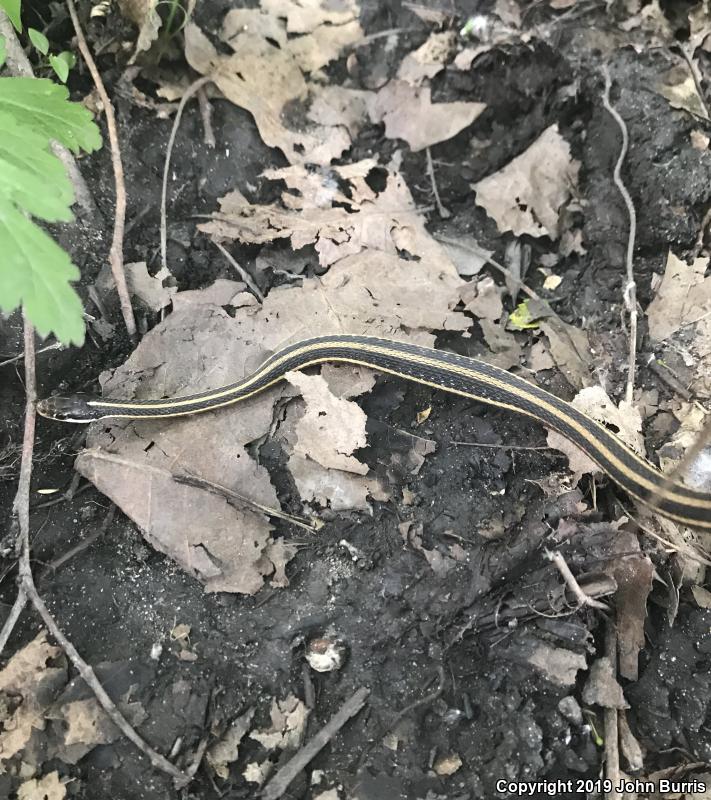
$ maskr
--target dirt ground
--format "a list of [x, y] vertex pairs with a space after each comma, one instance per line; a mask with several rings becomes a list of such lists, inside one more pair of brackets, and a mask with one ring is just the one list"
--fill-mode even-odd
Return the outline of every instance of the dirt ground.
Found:
[[[554, 797], [601, 797], [597, 781], [604, 773], [604, 710], [582, 695], [590, 674], [585, 668], [558, 682], [552, 672], [569, 670], [570, 659], [596, 660], [605, 650], [605, 615], [588, 608], [557, 613], [552, 598], [564, 589], [545, 552], [565, 539], [565, 557], [576, 575], [594, 575], [618, 553], [619, 491], [598, 478], [595, 510], [577, 514], [578, 504], [592, 497], [589, 476], [553, 495], [542, 490], [549, 475], [567, 469], [564, 454], [548, 448], [544, 426], [490, 407], [380, 375], [373, 390], [358, 400], [368, 419], [369, 444], [356, 455], [378, 474], [400, 444], [389, 431], [410, 431], [437, 444], [416, 474], [391, 469], [392, 498], [370, 503], [373, 512], [321, 510], [325, 526], [314, 535], [277, 519], [274, 533], [299, 546], [284, 588], [265, 587], [254, 595], [205, 592], [202, 584], [148, 544], [131, 520], [85, 479], [69, 499], [33, 493], [32, 554], [39, 590], [64, 632], [105, 681], [111, 697], [139, 702], [146, 713], [137, 728], [151, 745], [184, 767], [203, 738], [215, 743], [234, 720], [252, 708], [256, 727], [268, 728], [272, 703], [292, 694], [310, 706], [304, 737], [308, 741], [361, 686], [371, 690], [366, 705], [293, 780], [285, 797], [369, 800], [514, 797], [499, 781], [569, 780]], [[555, 122], [580, 164], [578, 221], [586, 252], [571, 252], [555, 267], [562, 280], [549, 299], [562, 320], [587, 331], [606, 368], [607, 387], [616, 400], [624, 395], [627, 340], [620, 326], [629, 220], [612, 176], [620, 145], [620, 130], [601, 104], [603, 61], [614, 82], [613, 99], [629, 129], [630, 151], [622, 173], [638, 213], [635, 266], [641, 308], [649, 304], [670, 247], [682, 258], [695, 250], [711, 195], [711, 154], [688, 146], [690, 134], [710, 124], [672, 107], [654, 88], [671, 63], [670, 48], [619, 48], [603, 55], [589, 35], [619, 28], [622, 4], [577, 2], [566, 13], [530, 3], [524, 25], [559, 17], [549, 39], [494, 47], [469, 70], [444, 69], [431, 80], [433, 99], [487, 103], [477, 120], [431, 150], [440, 198], [452, 215], [443, 221], [434, 209], [425, 153], [384, 137], [383, 125], [369, 123], [360, 131], [344, 163], [372, 157], [386, 165], [399, 147], [402, 174], [431, 231], [450, 238], [471, 235], [502, 262], [511, 240], [473, 200], [470, 186], [509, 163]], [[677, 587], [677, 613], [669, 614], [676, 558], [650, 537], [638, 538], [658, 574], [649, 598], [637, 680], [622, 680], [630, 729], [644, 755], [637, 776], [711, 760], [711, 611], [695, 602], [687, 586]], [[235, 272], [196, 228], [196, 215], [212, 213], [227, 190], [253, 186], [252, 202], [274, 202], [279, 192], [260, 173], [287, 164], [280, 152], [264, 144], [250, 114], [223, 99], [213, 99], [214, 150], [205, 146], [198, 104], [188, 104], [175, 144], [167, 258], [180, 291], [203, 288]], [[222, 776], [205, 761], [189, 787], [176, 793], [170, 780], [123, 738], [97, 745], [76, 762], [38, 755], [53, 730], [49, 724], [24, 760], [68, 780], [65, 796], [93, 800], [253, 798], [260, 789], [243, 775], [248, 764], [265, 761], [265, 745], [248, 736]], [[124, 66], [109, 48], [97, 60], [116, 108], [129, 196], [125, 259], [157, 266], [161, 174], [171, 119], [161, 118], [118, 89]], [[38, 355], [39, 394], [98, 390], [97, 376], [122, 364], [133, 348], [121, 331], [117, 309], [110, 308], [116, 332], [108, 340], [89, 338], [82, 349], [52, 350]], [[366, 35], [397, 29], [394, 38], [375, 37], [357, 51], [366, 83], [378, 64], [386, 78], [433, 30], [403, 2], [364, 2], [359, 18]], [[80, 164], [105, 221], [69, 227], [59, 234], [83, 274], [80, 292], [85, 301], [108, 252], [114, 201], [110, 155], [106, 147]], [[24, 403], [22, 361], [0, 367], [0, 517], [7, 526], [16, 485]], [[69, 488], [87, 429], [38, 420], [33, 488]], [[265, 441], [257, 448], [286, 512], [300, 514], [303, 508], [279, 442]], [[346, 663], [332, 673], [309, 670], [304, 659], [306, 643], [324, 635], [344, 643]], [[435, 571], [420, 549], [403, 542], [403, 522], [431, 552], [456, 543], [464, 555], [445, 571]], [[0, 622], [15, 598], [15, 565], [8, 529], [2, 543]], [[279, 277], [256, 269], [260, 245], [233, 243], [229, 250], [267, 294]], [[674, 391], [645, 365], [650, 349], [642, 331], [636, 385], [668, 399]], [[459, 30], [471, 14], [491, 15], [493, 2], [442, 2], [449, 27]], [[475, 355], [482, 331], [473, 318], [467, 340], [455, 332], [438, 332], [437, 346]], [[115, 11], [87, 26], [95, 50], [117, 29], [135, 35]], [[2, 658], [17, 652], [41, 631], [38, 618], [26, 610]], [[17, 316], [0, 322], [0, 361], [23, 349]], [[202, 0], [194, 19], [208, 33], [236, 3]], [[650, 419], [644, 431], [650, 455], [674, 431]], [[544, 372], [545, 387], [568, 400], [575, 392], [555, 368]], [[681, 43], [689, 35], [679, 3], [662, 3]], [[0, 774], [0, 797], [15, 798], [21, 779], [14, 767]], [[56, 704], [90, 695], [70, 667], [68, 684]], [[84, 70], [76, 69], [69, 86], [78, 100], [91, 88]], [[79, 554], [57, 565], [57, 561], [98, 529], [102, 534]], [[53, 41], [70, 43], [71, 27], [61, 17], [53, 29]], [[346, 74], [346, 54], [325, 69], [335, 83]], [[165, 60], [162, 70], [186, 75], [184, 60]], [[311, 249], [302, 251], [309, 275], [320, 272]], [[138, 321], [150, 330], [160, 315], [142, 309]], [[544, 274], [531, 270], [525, 281], [541, 293]], [[185, 643], [174, 630], [188, 624], [190, 660], [184, 660]], [[539, 647], [552, 661], [538, 670], [531, 655]], [[709, 62], [705, 51], [697, 59], [706, 88]], [[516, 333], [524, 349], [532, 343], [531, 332]], [[151, 96], [156, 86], [138, 78], [140, 90]], [[287, 748], [272, 758], [280, 765], [294, 753]], [[542, 240], [523, 237], [536, 254]], [[418, 413], [429, 408], [429, 418], [415, 426]]]

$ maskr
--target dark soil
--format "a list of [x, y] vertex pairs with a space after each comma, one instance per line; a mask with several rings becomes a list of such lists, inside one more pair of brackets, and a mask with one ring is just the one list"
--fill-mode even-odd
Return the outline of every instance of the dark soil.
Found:
[[[62, 628], [89, 664], [104, 667], [109, 690], [118, 698], [129, 686], [148, 712], [140, 734], [166, 755], [180, 738], [178, 761], [250, 706], [261, 728], [267, 726], [272, 697], [305, 696], [303, 642], [332, 628], [347, 646], [348, 658], [341, 671], [309, 675], [316, 696], [306, 735], [309, 739], [360, 685], [372, 689], [366, 710], [350, 721], [291, 786], [288, 797], [310, 798], [335, 785], [350, 799], [513, 797], [497, 789], [497, 781], [598, 778], [603, 757], [588, 724], [569, 720], [559, 702], [571, 694], [581, 706], [582, 672], [576, 685], [560, 688], [520, 657], [532, 640], [593, 658], [604, 647], [601, 616], [583, 611], [558, 619], [510, 611], [537, 602], [561, 582], [543, 553], [560, 518], [570, 518], [573, 501], [591, 489], [582, 483], [577, 494], [551, 501], [536, 484], [566, 463], [555, 451], [470, 448], [452, 443], [464, 441], [531, 446], [545, 445], [544, 427], [474, 403], [382, 377], [363, 403], [374, 436], [363, 456], [375, 470], [388, 454], [382, 424], [408, 429], [419, 410], [433, 406], [431, 418], [417, 431], [438, 442], [416, 478], [403, 474], [401, 483], [418, 494], [416, 506], [374, 503], [373, 515], [334, 514], [316, 538], [281, 523], [277, 533], [304, 545], [289, 566], [290, 587], [250, 597], [205, 594], [200, 584], [150, 548], [134, 525], [118, 511], [104, 534], [79, 556], [52, 570], [48, 565], [103, 525], [111, 503], [88, 484], [70, 499], [32, 511], [32, 549], [39, 590]], [[611, 175], [620, 147], [619, 129], [601, 106], [601, 55], [578, 46], [581, 27], [612, 25], [602, 5], [559, 25], [556, 42], [492, 50], [468, 72], [446, 70], [433, 81], [433, 99], [486, 101], [487, 112], [456, 137], [432, 149], [441, 199], [453, 216], [444, 224], [431, 212], [431, 227], [452, 237], [470, 232], [501, 260], [507, 243], [481, 208], [474, 206], [469, 184], [504, 166], [555, 121], [581, 163], [582, 223], [587, 254], [567, 258], [553, 303], [564, 320], [593, 332], [620, 399], [625, 377], [626, 339], [619, 328], [628, 222]], [[662, 271], [668, 248], [681, 255], [693, 249], [711, 194], [711, 155], [688, 147], [689, 133], [704, 124], [672, 108], [651, 89], [670, 64], [664, 50], [624, 50], [610, 56], [616, 103], [629, 127], [631, 149], [623, 173], [638, 213], [636, 264], [640, 303], [649, 302], [651, 275]], [[710, 613], [697, 610], [684, 592], [673, 628], [663, 610], [651, 609], [638, 683], [625, 687], [632, 730], [647, 749], [644, 771], [711, 758]], [[250, 115], [223, 100], [213, 102], [216, 149], [203, 146], [201, 119], [194, 103], [185, 112], [172, 161], [180, 176], [171, 205], [168, 257], [181, 291], [235, 275], [195, 227], [194, 214], [210, 213], [228, 189], [254, 186], [249, 200], [268, 202], [276, 191], [259, 173], [285, 161], [261, 142]], [[98, 63], [116, 106], [129, 198], [125, 259], [157, 265], [161, 173], [171, 120], [160, 119], [116, 91], [121, 69], [108, 51]], [[73, 767], [58, 761], [44, 765], [69, 777], [68, 796], [90, 800], [176, 797], [172, 784], [128, 742], [97, 747]], [[60, 238], [82, 270], [83, 298], [109, 252], [114, 180], [106, 147], [80, 164], [106, 222], [61, 230]], [[82, 350], [50, 351], [38, 356], [39, 392], [96, 390], [98, 374], [123, 362], [132, 346], [119, 332], [108, 344], [88, 340]], [[68, 488], [84, 431], [39, 420], [33, 486]], [[404, 53], [423, 42], [429, 29], [397, 1], [365, 4], [362, 20], [366, 33], [406, 27], [395, 51], [383, 55], [381, 38], [358, 52], [364, 63], [381, 58], [392, 75]], [[610, 554], [608, 521], [618, 518], [614, 492], [604, 484], [597, 489], [598, 516], [577, 521], [565, 553], [577, 573], [591, 572]], [[246, 739], [228, 780], [217, 779], [204, 765], [182, 798], [256, 798], [258, 790], [241, 776], [246, 763], [265, 755], [256, 741]], [[439, 579], [418, 551], [405, 547], [397, 525], [405, 518], [421, 524], [424, 546], [448, 545], [450, 529], [471, 531], [462, 545], [469, 558]], [[0, 368], [0, 449], [19, 447], [23, 421], [22, 362]], [[419, 206], [432, 205], [424, 155], [404, 148], [403, 172]], [[373, 155], [386, 164], [395, 146], [377, 125], [363, 130], [348, 160]], [[9, 455], [0, 465], [0, 517], [8, 522], [17, 478], [17, 459]], [[0, 622], [15, 598], [14, 560], [7, 535], [0, 587]], [[10, 357], [22, 350], [19, 320], [0, 321], [0, 353]], [[4, 655], [14, 653], [38, 633], [39, 619], [25, 611]], [[170, 633], [177, 621], [189, 624], [196, 662], [182, 662]], [[197, 21], [210, 31], [233, 4], [208, 0], [198, 4]], [[452, 777], [437, 776], [432, 763], [456, 753], [464, 764]], [[646, 369], [642, 347], [638, 383], [668, 396], [670, 390]], [[112, 17], [89, 24], [90, 40], [101, 43], [118, 20]], [[449, 2], [459, 27], [469, 14], [490, 4]], [[265, 444], [262, 456], [280, 487], [280, 458]], [[233, 254], [251, 271], [258, 248], [234, 246]], [[0, 797], [15, 797], [18, 778], [0, 774]], [[673, 565], [646, 540], [660, 574], [669, 575]], [[80, 68], [69, 83], [79, 98], [90, 86]], [[547, 386], [564, 397], [571, 392], [561, 377], [551, 372]], [[396, 750], [381, 744], [391, 727], [399, 742]], [[492, 142], [484, 151], [472, 148], [472, 137]], [[493, 526], [500, 534], [488, 540], [476, 532]], [[70, 28], [58, 24], [56, 33], [69, 43]], [[153, 661], [150, 649], [160, 642], [164, 653]], [[167, 62], [163, 68], [182, 73], [184, 64]], [[582, 797], [584, 790], [558, 793], [557, 797]], [[443, 335], [440, 346], [464, 347]], [[314, 770], [323, 771], [320, 785], [311, 785]], [[532, 15], [548, 14], [544, 4], [535, 4]], [[540, 292], [541, 275], [526, 279]], [[473, 321], [472, 343], [482, 334]], [[143, 314], [145, 328], [157, 321]]]

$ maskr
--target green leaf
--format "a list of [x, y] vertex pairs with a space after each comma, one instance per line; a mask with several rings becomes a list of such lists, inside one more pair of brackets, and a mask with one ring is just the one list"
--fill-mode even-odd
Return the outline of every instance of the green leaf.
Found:
[[70, 284], [79, 278], [79, 271], [65, 251], [31, 219], [30, 215], [50, 222], [71, 220], [72, 187], [60, 160], [49, 151], [50, 140], [58, 140], [76, 152], [80, 149], [93, 150], [101, 145], [100, 133], [87, 109], [68, 101], [67, 88], [51, 81], [28, 78], [0, 78], [0, 255], [0, 310], [10, 313], [20, 305], [43, 337], [53, 331], [61, 342], [81, 344], [84, 338], [84, 325], [81, 300]]
[[20, 125], [32, 129], [60, 142], [76, 154], [82, 149], [90, 152], [101, 147], [101, 136], [98, 128], [92, 119], [90, 112], [79, 104], [68, 102], [68, 92], [67, 88], [48, 79], [14, 78], [0, 78], [0, 112], [5, 111], [13, 115]]
[[76, 55], [71, 51], [61, 51], [56, 57], [66, 62], [67, 65], [70, 70], [76, 65]]
[[84, 338], [84, 325], [81, 301], [69, 282], [80, 278], [79, 269], [73, 264], [65, 251], [48, 235], [5, 198], [0, 198], [0, 247], [3, 257], [0, 261], [0, 309], [9, 314], [22, 303], [27, 315], [41, 336], [46, 336], [52, 331], [61, 342], [82, 345]]
[[37, 50], [44, 55], [47, 55], [49, 48], [49, 42], [46, 36], [41, 32], [31, 27], [28, 27], [28, 34], [32, 43]]
[[21, 9], [21, 0], [0, 0], [0, 8], [4, 10], [14, 27], [18, 32], [22, 32]]
[[28, 213], [47, 221], [72, 221], [70, 206], [73, 201], [73, 190], [63, 165], [48, 149], [49, 138], [37, 132], [20, 127], [14, 117], [0, 110], [0, 194]]
[[5, 38], [0, 34], [0, 68], [5, 64], [6, 56], [6, 45]]
[[528, 299], [519, 304], [509, 317], [509, 324], [513, 327], [519, 330], [534, 329], [540, 327], [537, 318], [533, 317], [528, 306]]
[[49, 58], [49, 63], [59, 79], [62, 83], [66, 83], [69, 73], [69, 67], [66, 61], [58, 56], [50, 55]]

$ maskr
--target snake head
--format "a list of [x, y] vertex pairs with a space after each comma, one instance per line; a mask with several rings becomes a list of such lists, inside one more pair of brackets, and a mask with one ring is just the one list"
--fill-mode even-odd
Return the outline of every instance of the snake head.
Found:
[[93, 398], [87, 394], [75, 394], [63, 396], [51, 396], [37, 402], [37, 412], [42, 416], [53, 420], [80, 423], [89, 423], [101, 418], [104, 414], [97, 408], [92, 406], [90, 402]]

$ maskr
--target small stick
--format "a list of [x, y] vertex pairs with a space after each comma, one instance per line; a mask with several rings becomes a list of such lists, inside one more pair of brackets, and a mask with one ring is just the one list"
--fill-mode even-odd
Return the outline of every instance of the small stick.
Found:
[[661, 365], [657, 360], [655, 355], [651, 354], [645, 363], [647, 367], [674, 391], [682, 397], [689, 403], [692, 399], [691, 393], [684, 387], [671, 370]]
[[579, 607], [588, 606], [605, 612], [609, 611], [608, 607], [603, 603], [594, 599], [585, 593], [576, 580], [561, 553], [557, 551], [554, 552], [546, 551], [546, 556], [556, 567], [564, 579], [567, 585], [579, 601]]
[[211, 77], [201, 77], [192, 83], [185, 91], [179, 103], [167, 145], [163, 175], [161, 199], [160, 234], [160, 250], [162, 267], [167, 269], [167, 214], [166, 207], [167, 187], [171, 156], [183, 111], [188, 100], [206, 84], [211, 81]]
[[450, 441], [449, 444], [453, 445], [483, 448], [519, 451], [542, 451], [555, 449], [548, 446], [520, 446], [500, 444], [489, 444], [461, 441]]
[[[612, 784], [612, 789], [606, 793], [607, 800], [620, 800], [622, 794], [617, 790], [620, 780], [618, 708], [606, 708], [604, 710], [605, 742], [605, 774]], [[609, 660], [615, 675], [617, 671], [617, 634], [615, 620], [610, 618], [607, 625], [605, 639], [605, 645], [606, 655]]]
[[331, 718], [327, 724], [278, 771], [265, 787], [261, 795], [262, 800], [278, 800], [286, 791], [289, 785], [295, 778], [342, 728], [346, 722], [361, 711], [370, 693], [370, 689], [361, 686], [341, 707]]
[[[35, 352], [38, 354], [43, 353], [52, 350], [61, 349], [65, 346], [60, 342], [54, 342], [54, 343], [41, 348]], [[25, 356], [24, 351], [17, 355], [4, 361], [0, 362], [0, 367], [3, 367], [22, 359]]]
[[434, 168], [431, 153], [430, 147], [426, 147], [427, 171], [430, 178], [432, 189], [439, 215], [443, 219], [447, 219], [451, 217], [451, 213], [444, 207], [441, 201], [436, 181]]
[[211, 240], [214, 245], [218, 248], [223, 255], [238, 273], [244, 282], [252, 292], [260, 303], [264, 303], [264, 296], [260, 290], [253, 281], [248, 273], [244, 269], [231, 255], [222, 244], [214, 240]]
[[[25, 316], [24, 321], [25, 379], [26, 407], [20, 473], [17, 492], [13, 504], [13, 513], [18, 529], [17, 548], [20, 552], [18, 570], [18, 595], [29, 599], [43, 620], [48, 630], [63, 649], [73, 665], [90, 688], [107, 715], [129, 740], [148, 757], [152, 764], [173, 777], [176, 787], [183, 788], [192, 778], [181, 771], [144, 741], [117, 708], [98, 680], [92, 668], [83, 660], [74, 646], [64, 635], [37, 592], [30, 565], [29, 528], [29, 502], [36, 415], [36, 384], [34, 350], [34, 328]], [[7, 639], [11, 628], [6, 622], [1, 635]], [[21, 601], [18, 596], [10, 616], [20, 617], [14, 611]]]
[[137, 331], [123, 264], [123, 243], [126, 209], [126, 195], [124, 175], [114, 110], [83, 33], [73, 0], [67, 0], [67, 5], [73, 24], [79, 49], [91, 75], [104, 108], [111, 149], [111, 156], [115, 182], [115, 210], [113, 234], [109, 257], [112, 273], [117, 290], [124, 322], [130, 338], [135, 339]]
[[204, 144], [212, 149], [216, 147], [216, 142], [212, 125], [212, 107], [207, 96], [204, 85], [198, 91], [197, 96], [203, 124], [204, 137], [203, 138]]
[[621, 131], [622, 141], [619, 155], [613, 173], [613, 180], [625, 203], [629, 217], [629, 232], [628, 236], [626, 260], [627, 283], [624, 289], [623, 299], [630, 318], [628, 373], [626, 391], [626, 401], [632, 405], [635, 377], [637, 336], [637, 313], [636, 286], [633, 263], [634, 250], [636, 235], [636, 211], [631, 197], [621, 177], [621, 169], [627, 154], [629, 143], [629, 137], [626, 125], [619, 113], [613, 108], [610, 101], [611, 78], [607, 65], [603, 65], [603, 72], [605, 83], [602, 99], [604, 107], [613, 118]]

